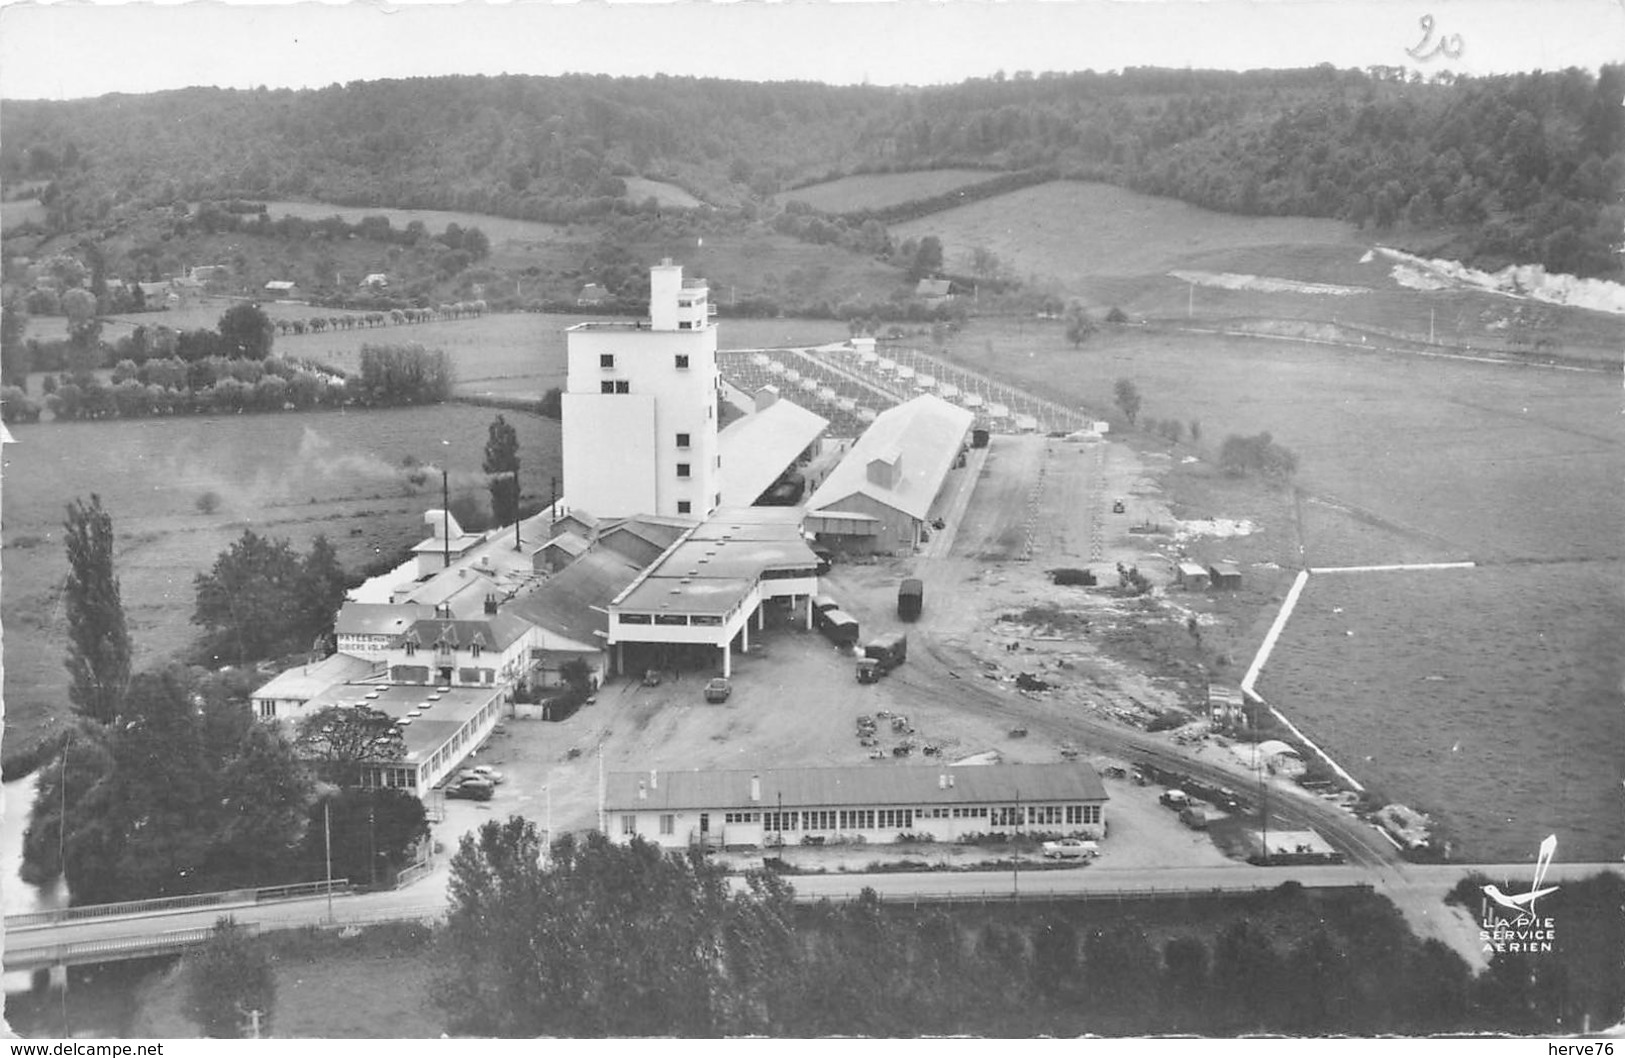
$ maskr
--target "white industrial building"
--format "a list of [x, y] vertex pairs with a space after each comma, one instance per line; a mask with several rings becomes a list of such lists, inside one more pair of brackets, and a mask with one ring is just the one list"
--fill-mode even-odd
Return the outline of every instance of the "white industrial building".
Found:
[[935, 498], [966, 448], [974, 414], [927, 393], [882, 412], [807, 501], [807, 528], [821, 540], [856, 550], [879, 551], [907, 550], [919, 545]]
[[889, 843], [904, 835], [948, 843], [981, 835], [1068, 836], [1097, 839], [1106, 835], [1104, 808], [1108, 796], [1095, 769], [1079, 761], [1053, 764], [1005, 764], [959, 767], [901, 766], [897, 765], [733, 770], [617, 772], [605, 777], [600, 827], [611, 839], [625, 844], [638, 837], [668, 848], [850, 842]]
[[800, 508], [726, 508], [686, 533], [611, 602], [607, 641], [616, 648], [615, 669], [636, 672], [642, 665], [628, 656], [628, 647], [652, 647], [656, 658], [660, 647], [708, 646], [717, 649], [722, 675], [731, 675], [733, 644], [748, 651], [752, 623], [763, 628], [763, 605], [778, 599], [793, 610], [798, 604], [810, 608], [810, 598], [817, 593], [817, 558], [803, 537]]
[[646, 514], [700, 520], [722, 504], [717, 412], [719, 378], [716, 361], [717, 334], [704, 280], [683, 280], [682, 267], [667, 260], [651, 270], [650, 317], [644, 321], [583, 323], [567, 330], [567, 381], [562, 397], [563, 475], [570, 502], [602, 519]]

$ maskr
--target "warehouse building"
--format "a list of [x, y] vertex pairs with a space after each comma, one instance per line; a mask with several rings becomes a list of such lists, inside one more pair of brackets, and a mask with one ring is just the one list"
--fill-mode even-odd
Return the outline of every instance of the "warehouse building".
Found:
[[1000, 764], [957, 768], [895, 765], [744, 770], [614, 772], [605, 778], [600, 827], [608, 837], [623, 844], [640, 837], [664, 847], [750, 847], [847, 842], [891, 843], [905, 834], [947, 843], [982, 835], [1065, 836], [1099, 839], [1106, 835], [1105, 803], [1109, 798], [1097, 773], [1085, 763], [1068, 762], [1053, 764]]
[[931, 507], [966, 445], [975, 415], [927, 393], [881, 413], [807, 502], [807, 529], [824, 543], [850, 550], [887, 552], [912, 549], [924, 539]]

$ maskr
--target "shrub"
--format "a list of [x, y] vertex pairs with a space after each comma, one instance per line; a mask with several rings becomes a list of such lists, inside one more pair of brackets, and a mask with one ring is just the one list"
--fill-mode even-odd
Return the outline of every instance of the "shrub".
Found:
[[218, 510], [221, 504], [221, 498], [219, 494], [211, 489], [199, 495], [195, 502], [196, 510], [205, 515], [212, 515]]

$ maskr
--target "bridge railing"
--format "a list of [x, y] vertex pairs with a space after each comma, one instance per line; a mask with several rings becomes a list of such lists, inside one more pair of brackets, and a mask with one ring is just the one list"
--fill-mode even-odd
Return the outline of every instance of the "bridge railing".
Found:
[[[1186, 899], [1229, 898], [1273, 891], [1280, 883], [1258, 885], [1254, 888], [1144, 887], [1129, 889], [1044, 889], [943, 890], [890, 893], [877, 891], [876, 896], [881, 902], [901, 904], [1027, 902], [1089, 902], [1149, 899]], [[827, 897], [833, 900], [856, 899], [856, 893], [837, 895], [797, 891], [795, 899], [801, 902], [815, 902]], [[1341, 890], [1373, 891], [1371, 883], [1360, 882], [1352, 885], [1335, 887]], [[1322, 887], [1305, 883], [1302, 888], [1308, 890]], [[786, 878], [794, 886], [795, 876]]]
[[[5, 916], [4, 927], [8, 931], [100, 918], [182, 911], [214, 906], [237, 906], [324, 895], [329, 891], [329, 883], [324, 880], [290, 885], [232, 890], [182, 896], [110, 903], [23, 913]], [[335, 879], [331, 884], [331, 891], [336, 894], [350, 891], [348, 879]]]
[[[25, 970], [54, 965], [72, 965], [85, 962], [114, 961], [176, 953], [203, 943], [213, 934], [213, 927], [198, 927], [145, 936], [113, 938], [102, 940], [49, 944], [31, 947], [8, 944], [4, 955], [7, 971]], [[239, 928], [250, 934], [258, 932], [257, 925], [247, 924]]]

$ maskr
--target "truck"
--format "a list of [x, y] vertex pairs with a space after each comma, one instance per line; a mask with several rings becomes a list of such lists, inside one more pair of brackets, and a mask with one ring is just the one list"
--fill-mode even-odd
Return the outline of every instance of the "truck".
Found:
[[907, 578], [900, 583], [897, 608], [899, 619], [913, 621], [919, 617], [923, 609], [923, 582], [916, 578]]
[[859, 683], [872, 683], [904, 662], [907, 654], [907, 636], [901, 633], [890, 633], [871, 640], [864, 648], [864, 655], [858, 660], [856, 674]]
[[821, 613], [821, 628], [824, 635], [839, 646], [852, 646], [858, 642], [860, 635], [860, 628], [857, 620], [839, 609], [830, 609]]

